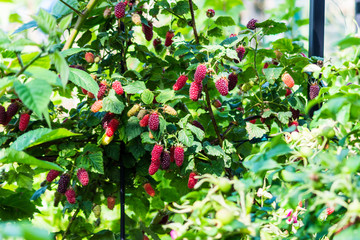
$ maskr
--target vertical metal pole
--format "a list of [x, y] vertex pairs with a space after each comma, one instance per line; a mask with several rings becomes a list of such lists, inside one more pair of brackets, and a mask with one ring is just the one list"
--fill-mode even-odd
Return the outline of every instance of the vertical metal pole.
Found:
[[120, 238], [121, 240], [125, 240], [125, 176], [124, 165], [120, 154], [120, 162], [121, 160], [120, 167], [120, 206], [121, 210], [120, 223]]
[[325, 0], [310, 0], [310, 20], [309, 25], [310, 23], [309, 30], [310, 28], [309, 39], [309, 57], [313, 56], [324, 57], [324, 33], [325, 11]]
[[[309, 57], [315, 56], [320, 57], [324, 57], [324, 48], [325, 16], [325, 0], [310, 0], [310, 8], [309, 31]], [[316, 110], [320, 109], [321, 103], [311, 108], [308, 115], [312, 118], [313, 115]], [[307, 88], [308, 92], [307, 98], [310, 100], [309, 91], [311, 82], [313, 79], [311, 76], [309, 79]], [[321, 82], [319, 85], [321, 86]]]

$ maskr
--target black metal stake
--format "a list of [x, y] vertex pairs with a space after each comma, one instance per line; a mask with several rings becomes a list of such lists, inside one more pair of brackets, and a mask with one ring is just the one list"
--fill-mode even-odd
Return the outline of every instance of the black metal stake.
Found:
[[121, 158], [121, 155], [120, 158], [120, 162], [121, 160], [120, 167], [120, 204], [121, 204], [120, 208], [121, 213], [120, 220], [120, 238], [121, 240], [125, 240], [125, 173], [124, 168], [125, 168]]
[[[320, 57], [324, 57], [324, 46], [325, 14], [325, 0], [310, 0], [310, 9], [309, 32], [309, 57], [315, 56]], [[320, 108], [320, 105], [317, 105], [310, 109], [309, 116], [312, 117], [314, 112]], [[306, 97], [310, 100], [309, 92], [310, 82], [311, 78], [310, 78], [307, 86], [308, 92], [308, 96]]]

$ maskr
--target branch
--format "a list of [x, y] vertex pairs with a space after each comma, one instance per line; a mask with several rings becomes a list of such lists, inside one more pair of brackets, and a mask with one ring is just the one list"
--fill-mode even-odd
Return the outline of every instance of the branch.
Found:
[[31, 65], [39, 58], [41, 57], [42, 53], [41, 51], [40, 53], [31, 60], [27, 65], [23, 66], [20, 70], [15, 76], [18, 77], [20, 75]]
[[210, 98], [208, 90], [207, 83], [204, 87], [204, 89], [206, 96], [206, 100], [209, 112], [214, 128], [215, 131], [219, 141], [221, 148], [223, 140], [220, 133], [214, 116], [211, 105]]
[[63, 235], [63, 238], [61, 239], [65, 239], [67, 234], [69, 231], [72, 224], [80, 210], [80, 208], [78, 208], [73, 215], [70, 220], [66, 230]]
[[76, 36], [77, 36], [82, 25], [86, 19], [88, 14], [90, 13], [95, 6], [99, 0], [90, 0], [88, 4], [82, 14], [79, 16], [74, 28], [72, 30], [69, 37], [66, 42], [63, 48], [63, 50], [65, 50], [71, 48], [75, 40]]
[[192, 26], [194, 34], [195, 40], [196, 43], [199, 44], [199, 39], [196, 28], [195, 19], [193, 5], [192, 0], [189, 0], [189, 4], [191, 13], [192, 21]]
[[82, 13], [71, 6], [67, 3], [62, 0], [59, 1], [61, 2], [73, 11], [78, 15], [80, 16], [84, 15]]

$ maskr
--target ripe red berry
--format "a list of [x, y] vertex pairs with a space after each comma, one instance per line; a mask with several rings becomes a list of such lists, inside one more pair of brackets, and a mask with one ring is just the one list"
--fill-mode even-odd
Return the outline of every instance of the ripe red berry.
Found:
[[154, 131], [158, 130], [159, 126], [159, 117], [157, 113], [158, 112], [154, 112], [150, 115], [148, 124], [150, 129], [150, 130]]
[[157, 144], [155, 144], [151, 153], [151, 161], [154, 162], [160, 162], [161, 156], [163, 151], [163, 147], [161, 145]]
[[82, 88], [81, 89], [82, 93], [85, 95], [89, 94], [88, 93], [88, 91], [86, 89]]
[[174, 158], [176, 165], [180, 167], [183, 163], [184, 159], [184, 151], [183, 147], [179, 146], [177, 146], [176, 148], [175, 146], [174, 154]]
[[7, 116], [6, 111], [4, 107], [0, 105], [0, 124], [5, 124]]
[[158, 45], [162, 44], [161, 43], [161, 39], [160, 38], [155, 38], [153, 41], [153, 45], [155, 49]]
[[335, 210], [334, 208], [330, 207], [331, 208], [327, 208], [326, 211], [327, 215], [331, 215]]
[[256, 119], [251, 120], [249, 122], [253, 124], [257, 123], [256, 122]]
[[121, 95], [125, 92], [124, 91], [122, 87], [121, 82], [117, 81], [115, 81], [114, 83], [113, 81], [112, 88], [113, 89], [114, 89], [116, 93], [116, 94]]
[[89, 181], [89, 177], [88, 173], [84, 168], [80, 168], [77, 172], [77, 176], [81, 184], [84, 186], [88, 185]]
[[76, 200], [76, 195], [75, 191], [72, 188], [68, 189], [65, 193], [65, 197], [66, 195], [67, 201], [71, 204], [75, 204]]
[[115, 6], [114, 11], [114, 13], [116, 17], [117, 18], [119, 19], [124, 17], [125, 15], [125, 10], [126, 4], [124, 2], [120, 2]]
[[239, 61], [243, 61], [242, 60], [245, 54], [246, 50], [244, 46], [240, 45], [236, 50], [236, 51], [238, 55]]
[[312, 84], [309, 88], [309, 95], [310, 99], [312, 99], [316, 98], [319, 94], [320, 88], [318, 84], [316, 83]]
[[256, 24], [258, 20], [254, 19], [251, 19], [247, 24], [247, 28], [251, 30], [255, 30], [256, 28]]
[[113, 209], [115, 205], [116, 201], [115, 197], [110, 196], [108, 197], [107, 198], [107, 206], [110, 210], [114, 210]]
[[95, 101], [91, 107], [91, 111], [95, 113], [99, 111], [102, 107], [102, 100], [99, 100]]
[[284, 73], [281, 78], [283, 82], [284, 82], [287, 87], [292, 88], [294, 85], [294, 81], [290, 74], [286, 73]]
[[236, 74], [235, 73], [231, 73], [228, 77], [229, 82], [228, 83], [228, 87], [229, 91], [233, 90], [236, 86], [238, 82], [238, 78]]
[[88, 97], [91, 98], [95, 98], [95, 95], [93, 93], [89, 92], [87, 92]]
[[68, 174], [65, 174], [61, 175], [59, 182], [57, 191], [60, 193], [64, 194], [66, 191], [70, 182], [70, 176]]
[[193, 177], [197, 176], [196, 173], [192, 172], [191, 172], [189, 176], [188, 183], [188, 187], [189, 189], [193, 189], [198, 180]]
[[174, 162], [174, 158], [175, 146], [171, 146], [170, 151], [170, 162]]
[[119, 125], [119, 121], [117, 119], [113, 118], [109, 123], [107, 128], [106, 131], [106, 135], [109, 137], [113, 136], [117, 129]]
[[174, 37], [174, 33], [173, 31], [169, 31], [166, 33], [165, 44], [164, 42], [165, 47], [167, 47], [171, 46], [173, 41], [172, 38]]
[[213, 106], [217, 108], [220, 108], [222, 105], [222, 103], [217, 99], [213, 101]]
[[297, 121], [293, 121], [288, 124], [289, 127], [295, 125], [293, 126], [297, 126], [295, 127], [299, 126], [299, 123]]
[[195, 120], [192, 121], [192, 125], [193, 125], [202, 130], [202, 131], [206, 131], [205, 130], [202, 124], [199, 122]]
[[208, 9], [206, 13], [206, 16], [209, 18], [211, 18], [215, 16], [215, 11], [212, 9]]
[[104, 130], [105, 129], [107, 128], [110, 121], [114, 118], [115, 114], [110, 112], [107, 112], [102, 120], [102, 125]]
[[161, 165], [162, 169], [166, 170], [167, 169], [170, 167], [170, 162], [171, 162], [170, 158], [170, 154], [169, 152], [165, 150], [165, 151], [162, 152], [161, 159]]
[[148, 21], [148, 25], [147, 25], [143, 23], [142, 24], [142, 30], [145, 36], [145, 38], [147, 41], [151, 41], [151, 40], [153, 37], [153, 26], [151, 21]]
[[292, 92], [291, 89], [287, 88], [286, 91], [285, 97], [289, 96]]
[[228, 80], [224, 77], [222, 77], [216, 81], [215, 84], [216, 87], [219, 92], [222, 96], [226, 96], [228, 93]]
[[150, 183], [145, 183], [144, 186], [143, 186], [147, 194], [151, 196], [152, 197], [153, 197], [155, 196], [155, 192]]
[[25, 113], [20, 116], [19, 125], [19, 130], [21, 131], [25, 131], [28, 126], [30, 118], [30, 115], [26, 113]]
[[186, 82], [188, 79], [189, 78], [185, 75], [180, 75], [177, 80], [175, 84], [173, 86], [173, 90], [176, 91], [180, 90], [185, 86]]
[[94, 58], [95, 58], [93, 53], [89, 52], [86, 52], [85, 54], [85, 58], [86, 62], [90, 63], [94, 63]]
[[263, 69], [267, 69], [269, 66], [269, 62], [265, 62], [264, 67], [263, 65]]
[[60, 174], [60, 172], [52, 169], [52, 170], [49, 171], [46, 178], [46, 181], [51, 182]]
[[99, 87], [99, 90], [97, 96], [98, 99], [102, 99], [105, 94], [107, 90], [107, 85], [101, 83]]
[[152, 162], [149, 167], [149, 175], [154, 175], [158, 170], [160, 166], [160, 160], [159, 163], [155, 162]]
[[150, 115], [148, 114], [147, 114], [139, 121], [139, 125], [142, 127], [144, 127], [148, 126], [149, 120]]
[[198, 84], [202, 83], [203, 79], [206, 77], [207, 69], [205, 65], [203, 64], [199, 64], [201, 65], [198, 65], [194, 75], [194, 82], [196, 82]]
[[198, 101], [199, 97], [200, 99], [202, 88], [202, 83], [199, 84], [195, 82], [192, 82], [189, 89], [189, 95], [190, 99], [194, 101]]

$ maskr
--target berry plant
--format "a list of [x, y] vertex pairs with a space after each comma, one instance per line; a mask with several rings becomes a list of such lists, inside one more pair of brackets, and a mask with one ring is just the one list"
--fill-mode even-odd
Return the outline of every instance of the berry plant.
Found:
[[[359, 123], [360, 117], [359, 56], [336, 66], [318, 57], [307, 57], [302, 41], [282, 37], [291, 27], [280, 21], [249, 19], [244, 25], [235, 21], [231, 16], [219, 16], [214, 9], [203, 10], [192, 0], [160, 1], [64, 0], [56, 2], [50, 13], [41, 9], [30, 24], [25, 24], [10, 35], [0, 32], [0, 100], [0, 160], [2, 164], [0, 198], [0, 237], [14, 236], [29, 239], [186, 239], [350, 239], [358, 232], [360, 219], [359, 172], [360, 168]], [[25, 37], [35, 27], [48, 39], [40, 44]], [[38, 229], [37, 221], [49, 225], [50, 235]], [[15, 234], [5, 228], [10, 225], [19, 230]], [[351, 47], [348, 40], [342, 47]], [[234, 29], [230, 35], [224, 29]]]

